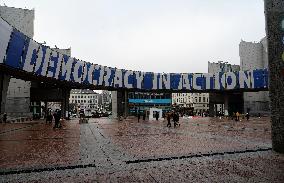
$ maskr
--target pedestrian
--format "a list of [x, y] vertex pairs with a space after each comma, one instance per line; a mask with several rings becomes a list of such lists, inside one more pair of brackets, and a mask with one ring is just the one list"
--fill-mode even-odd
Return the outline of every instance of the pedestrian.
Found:
[[261, 114], [259, 112], [258, 114], [258, 118], [261, 118]]
[[143, 115], [143, 121], [145, 121], [146, 117], [146, 112], [144, 112]]
[[3, 122], [6, 123], [7, 121], [7, 113], [4, 113], [3, 116]]
[[168, 124], [167, 122], [167, 127], [171, 127], [171, 121], [170, 123], [171, 115], [172, 114], [168, 113], [166, 114], [167, 120]]
[[178, 116], [177, 112], [175, 112], [173, 113], [173, 117], [174, 127], [178, 126], [177, 125], [178, 120], [177, 117]]
[[249, 113], [246, 113], [246, 118], [248, 122], [250, 116]]
[[176, 126], [180, 126], [179, 119], [179, 113], [176, 113]]
[[236, 121], [239, 121], [239, 117], [240, 115], [238, 111], [236, 114]]
[[180, 126], [179, 117], [179, 113], [177, 113], [177, 125]]
[[138, 117], [137, 115], [138, 119], [138, 123], [140, 119], [140, 112], [138, 112]]
[[155, 116], [155, 117], [158, 122], [159, 116], [159, 115], [158, 111], [156, 111]]
[[236, 116], [234, 112], [233, 112], [232, 116], [232, 120], [235, 120], [233, 119], [237, 117]]
[[56, 110], [55, 114], [54, 112], [55, 126], [52, 128], [56, 129], [54, 128], [59, 128], [62, 126], [60, 125], [61, 111], [60, 110]]
[[46, 124], [47, 122], [52, 123], [52, 119], [53, 117], [51, 111], [48, 111], [46, 119]]

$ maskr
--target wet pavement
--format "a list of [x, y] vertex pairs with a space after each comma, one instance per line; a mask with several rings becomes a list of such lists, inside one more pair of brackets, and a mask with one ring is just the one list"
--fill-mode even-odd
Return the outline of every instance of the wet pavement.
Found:
[[36, 121], [32, 123], [10, 123], [6, 124], [0, 123], [0, 182], [284, 182], [284, 156], [271, 151], [271, 130], [269, 118], [253, 118], [248, 121], [244, 120], [237, 122], [225, 119], [209, 118], [181, 119], [181, 127], [167, 129], [165, 121], [138, 121], [134, 118], [130, 118], [123, 121], [112, 120], [107, 118], [90, 119], [89, 124], [79, 124], [78, 119], [62, 122], [64, 128], [53, 130], [52, 125], [41, 121]]

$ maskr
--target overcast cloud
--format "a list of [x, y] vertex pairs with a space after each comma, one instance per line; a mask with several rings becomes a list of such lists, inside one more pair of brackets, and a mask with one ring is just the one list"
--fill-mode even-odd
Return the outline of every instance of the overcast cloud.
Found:
[[159, 72], [207, 72], [207, 61], [223, 60], [233, 64], [239, 64], [239, 52], [238, 47], [241, 39], [248, 41], [258, 41], [265, 36], [265, 29], [263, 1], [258, 0], [138, 0], [2, 0], [0, 3], [19, 8], [35, 9], [35, 40], [41, 42], [46, 41], [48, 45], [52, 47], [56, 45], [60, 48], [72, 47], [72, 56], [87, 61], [103, 65], [120, 68], [135, 70]]

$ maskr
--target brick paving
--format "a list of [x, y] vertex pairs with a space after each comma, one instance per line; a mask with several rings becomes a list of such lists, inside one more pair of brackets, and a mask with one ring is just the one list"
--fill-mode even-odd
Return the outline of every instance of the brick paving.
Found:
[[78, 120], [64, 121], [62, 129], [53, 130], [52, 125], [39, 121], [31, 123], [19, 124], [14, 123], [8, 124], [0, 124], [0, 182], [135, 182], [284, 182], [284, 155], [278, 154], [271, 151], [271, 130], [269, 118], [253, 118], [248, 121], [244, 120], [240, 122], [224, 119], [210, 118], [182, 119], [180, 128], [166, 128], [166, 121], [143, 121], [132, 118], [122, 121], [113, 120], [106, 118], [90, 119], [89, 124], [78, 124]]

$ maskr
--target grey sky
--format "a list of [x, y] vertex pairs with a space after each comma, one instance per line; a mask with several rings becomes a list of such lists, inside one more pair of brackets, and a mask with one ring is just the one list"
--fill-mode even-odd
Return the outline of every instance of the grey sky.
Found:
[[241, 39], [248, 41], [258, 41], [265, 36], [265, 28], [263, 4], [263, 0], [0, 0], [2, 6], [4, 1], [7, 6], [30, 9], [35, 8], [35, 40], [41, 42], [46, 41], [48, 45], [52, 47], [56, 45], [60, 48], [72, 47], [72, 56], [82, 60], [113, 67], [136, 70], [159, 72], [207, 72], [207, 61], [213, 61], [224, 60], [234, 64], [239, 64], [239, 53], [238, 46]]

